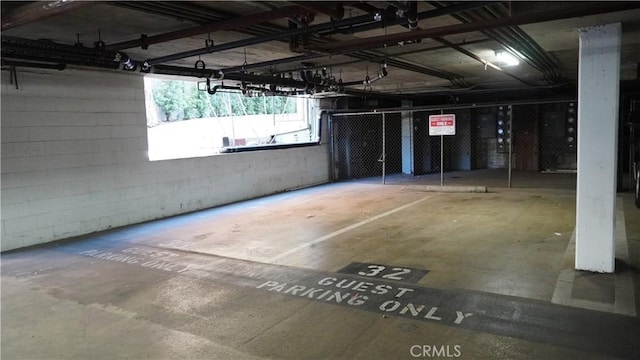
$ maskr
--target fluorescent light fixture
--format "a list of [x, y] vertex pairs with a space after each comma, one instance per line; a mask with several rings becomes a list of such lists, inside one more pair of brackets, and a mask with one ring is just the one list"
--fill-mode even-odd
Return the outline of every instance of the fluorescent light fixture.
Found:
[[519, 64], [519, 60], [514, 56], [507, 52], [503, 50], [496, 50], [495, 53], [497, 61], [501, 63], [506, 66], [514, 66]]

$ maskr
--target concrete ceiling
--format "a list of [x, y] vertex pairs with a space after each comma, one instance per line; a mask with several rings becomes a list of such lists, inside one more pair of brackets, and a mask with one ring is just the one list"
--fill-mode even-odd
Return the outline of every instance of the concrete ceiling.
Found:
[[[481, 23], [487, 20], [513, 17], [534, 12], [552, 14], [569, 6], [572, 12], [559, 20], [535, 22], [509, 27], [488, 27], [480, 31], [455, 32], [440, 39], [427, 37], [416, 43], [381, 42], [371, 44], [361, 52], [340, 46], [356, 39], [384, 38], [394, 34], [401, 36], [413, 32], [407, 28], [407, 18], [443, 7], [452, 9], [469, 2], [418, 2], [414, 5], [407, 1], [361, 2], [207, 1], [158, 2], [149, 1], [85, 2], [69, 1], [29, 2], [2, 1], [3, 59], [46, 61], [7, 54], [5, 50], [5, 37], [17, 37], [35, 40], [44, 39], [60, 44], [72, 45], [78, 42], [89, 48], [100, 39], [109, 48], [120, 42], [139, 39], [142, 34], [152, 36], [232, 19], [240, 20], [235, 26], [150, 45], [145, 50], [139, 46], [116, 48], [141, 64], [146, 60], [205, 47], [209, 37], [215, 46], [287, 31], [289, 26], [302, 27], [341, 21], [338, 17], [343, 11], [342, 20], [363, 17], [370, 19], [362, 24], [374, 24], [375, 29], [352, 33], [311, 32], [307, 44], [291, 49], [290, 37], [237, 47], [222, 51], [163, 62], [159, 65], [173, 65], [193, 69], [196, 61], [201, 59], [209, 70], [225, 69], [313, 53], [313, 58], [253, 67], [248, 71], [257, 74], [290, 74], [297, 80], [301, 69], [308, 68], [314, 73], [326, 66], [327, 76], [353, 84], [346, 87], [347, 91], [407, 95], [457, 94], [506, 90], [534, 90], [547, 93], [556, 91], [565, 93], [575, 91], [578, 55], [578, 29], [585, 26], [621, 22], [623, 27], [621, 80], [636, 79], [640, 57], [640, 2], [621, 3], [626, 9], [616, 8], [620, 3], [589, 3], [495, 2], [461, 12], [418, 20], [418, 29], [432, 29], [456, 26], [464, 22]], [[533, 60], [520, 59], [518, 66], [504, 66], [497, 61], [495, 51], [500, 49], [516, 51]], [[296, 15], [278, 17], [266, 22], [257, 23], [251, 15], [276, 12], [291, 7]], [[388, 64], [388, 76], [369, 85], [361, 83], [368, 75], [371, 80], [381, 73], [383, 64]], [[583, 6], [600, 6], [587, 16], [577, 16]], [[403, 14], [399, 25], [389, 25], [390, 19], [396, 18]], [[382, 21], [374, 21], [375, 11], [385, 15]], [[483, 61], [494, 63], [503, 71], [485, 65]], [[447, 45], [458, 44], [458, 50]], [[332, 20], [328, 13], [332, 13], [336, 18]]]

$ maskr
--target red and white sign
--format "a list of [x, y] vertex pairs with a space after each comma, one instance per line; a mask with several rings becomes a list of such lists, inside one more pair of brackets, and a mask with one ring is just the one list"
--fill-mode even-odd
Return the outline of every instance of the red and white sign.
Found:
[[451, 135], [455, 135], [455, 114], [444, 114], [440, 115], [429, 115], [429, 135], [432, 136]]

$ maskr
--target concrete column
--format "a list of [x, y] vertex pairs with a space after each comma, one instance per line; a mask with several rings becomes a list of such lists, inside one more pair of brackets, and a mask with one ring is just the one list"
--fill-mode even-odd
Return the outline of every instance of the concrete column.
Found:
[[578, 115], [578, 165], [577, 188], [576, 248], [575, 265], [576, 269], [597, 272], [613, 272], [615, 261], [615, 230], [618, 123], [620, 60], [621, 27], [619, 23], [582, 28], [579, 32]]
[[[402, 172], [405, 174], [414, 174], [414, 153], [413, 148], [414, 144], [413, 137], [413, 112], [411, 111], [401, 112], [401, 128], [402, 138], [401, 142], [402, 154]], [[403, 107], [412, 107], [412, 101], [406, 100], [402, 100], [401, 105]]]

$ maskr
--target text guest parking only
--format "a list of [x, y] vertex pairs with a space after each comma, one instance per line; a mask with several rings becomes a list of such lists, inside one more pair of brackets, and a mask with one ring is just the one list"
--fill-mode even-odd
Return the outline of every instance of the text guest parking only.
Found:
[[452, 309], [443, 304], [429, 302], [424, 289], [392, 285], [373, 280], [369, 281], [357, 280], [348, 278], [328, 276], [320, 279], [310, 284], [288, 283], [270, 280], [264, 282], [255, 288], [272, 292], [302, 298], [347, 306], [357, 307], [371, 311], [381, 312], [387, 315], [403, 316], [426, 321], [432, 321], [445, 322], [451, 325], [458, 325], [474, 314], [460, 309]]

